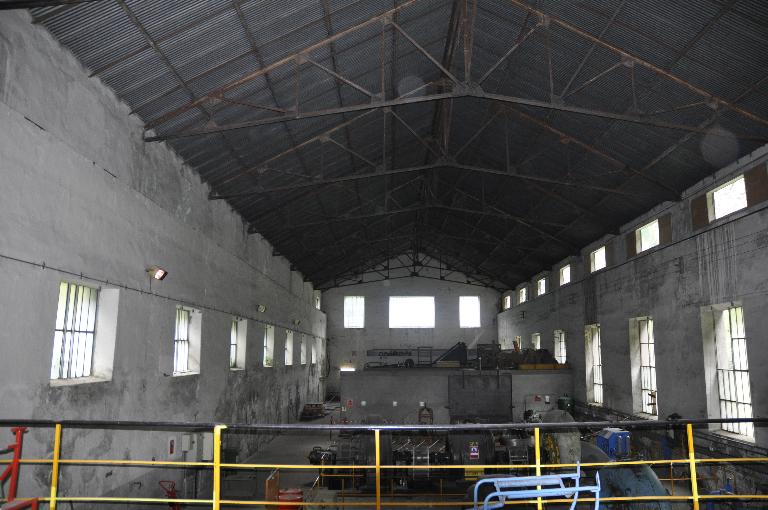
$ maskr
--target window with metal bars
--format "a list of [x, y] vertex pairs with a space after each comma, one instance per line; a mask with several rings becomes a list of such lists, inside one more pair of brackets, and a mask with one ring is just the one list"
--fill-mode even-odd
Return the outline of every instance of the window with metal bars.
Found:
[[554, 352], [555, 358], [558, 363], [562, 364], [566, 363], [567, 356], [566, 353], [566, 341], [565, 332], [562, 330], [554, 330]]
[[602, 405], [604, 401], [603, 396], [603, 384], [601, 354], [600, 324], [586, 326], [585, 334], [587, 358], [587, 396], [591, 404]]
[[[752, 406], [743, 312], [743, 308], [738, 305], [716, 313], [715, 342], [717, 365], [717, 379], [720, 409], [721, 418], [753, 418]], [[753, 423], [722, 423], [722, 430], [750, 437], [754, 436]]]
[[176, 314], [174, 340], [174, 357], [173, 374], [181, 374], [189, 372], [190, 328], [192, 310], [181, 307], [177, 307]]
[[657, 391], [655, 361], [655, 348], [653, 326], [653, 320], [649, 317], [645, 317], [636, 319], [638, 331], [638, 336], [640, 351], [640, 379], [641, 401], [641, 412], [652, 415], [658, 415], [657, 404]]
[[263, 367], [274, 367], [274, 357], [273, 359], [274, 351], [274, 325], [265, 325], [264, 337], [263, 344]]
[[53, 353], [51, 371], [51, 379], [71, 379], [91, 376], [93, 359], [97, 307], [99, 290], [87, 286], [61, 282], [59, 290], [59, 296], [54, 338]]
[[233, 318], [231, 323], [230, 342], [230, 368], [237, 368], [238, 348], [238, 326], [239, 322], [237, 318]]

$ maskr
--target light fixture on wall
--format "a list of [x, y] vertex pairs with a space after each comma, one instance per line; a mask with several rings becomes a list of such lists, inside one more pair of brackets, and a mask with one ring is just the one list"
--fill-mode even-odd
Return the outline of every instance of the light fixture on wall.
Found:
[[154, 265], [147, 268], [146, 271], [150, 276], [152, 278], [156, 280], [163, 280], [167, 276], [168, 272], [164, 269], [160, 267]]
[[258, 304], [257, 307], [258, 312], [263, 313], [266, 311], [266, 306], [263, 304]]
[[355, 372], [356, 370], [357, 369], [353, 366], [347, 365], [343, 365], [340, 367], [340, 371], [343, 372]]

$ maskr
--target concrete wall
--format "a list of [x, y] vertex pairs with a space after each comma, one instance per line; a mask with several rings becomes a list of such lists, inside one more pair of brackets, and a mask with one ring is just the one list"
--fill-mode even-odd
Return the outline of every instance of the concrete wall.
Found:
[[[323, 396], [324, 340], [318, 340], [320, 363], [300, 365], [298, 348], [294, 348], [294, 366], [283, 367], [282, 353], [286, 327], [294, 329], [297, 347], [303, 332], [311, 339], [325, 337], [325, 315], [313, 306], [313, 290], [284, 258], [272, 257], [272, 247], [259, 235], [247, 235], [247, 226], [224, 202], [207, 200], [209, 189], [167, 146], [142, 142], [142, 123], [97, 80], [90, 78], [73, 56], [61, 48], [46, 31], [31, 24], [27, 14], [16, 11], [0, 15], [0, 266], [0, 353], [0, 418], [18, 418], [250, 422], [287, 422], [296, 419], [303, 403]], [[63, 280], [118, 291], [116, 339], [112, 380], [65, 386], [52, 385], [49, 379], [59, 283]], [[128, 442], [118, 441], [115, 434], [65, 431], [64, 450], [75, 455], [166, 460], [168, 435], [143, 434]], [[186, 304], [202, 311], [200, 374], [172, 377], [174, 317], [176, 304]], [[126, 477], [73, 468], [63, 474], [62, 490], [101, 495], [122, 487]], [[230, 322], [233, 316], [249, 318], [245, 370], [231, 371], [228, 364]], [[274, 368], [263, 368], [261, 361], [264, 322], [276, 324]], [[50, 431], [33, 431], [28, 437], [26, 455], [50, 456]], [[36, 468], [30, 491], [44, 494], [48, 468]], [[144, 269], [153, 263], [169, 270], [165, 281], [151, 283]], [[161, 495], [155, 483], [136, 494]], [[257, 305], [266, 304], [266, 312], [257, 312]], [[10, 441], [3, 430], [1, 441]]]
[[[448, 423], [452, 421], [478, 418], [487, 422], [522, 421], [525, 409], [543, 410], [556, 407], [558, 397], [572, 393], [573, 382], [571, 370], [524, 370], [488, 371], [415, 368], [411, 369], [377, 369], [358, 372], [343, 372], [340, 379], [341, 389], [340, 394], [342, 406], [347, 406], [350, 399], [353, 405], [343, 412], [351, 422], [366, 421], [370, 423], [417, 423], [418, 410], [422, 401], [433, 410], [435, 423]], [[546, 395], [551, 397], [548, 405], [543, 402]], [[535, 395], [540, 395], [541, 400], [536, 400]]]
[[[498, 314], [499, 340], [511, 340], [518, 334], [527, 342], [533, 333], [541, 332], [543, 347], [551, 348], [554, 329], [566, 330], [569, 361], [573, 368], [576, 399], [586, 400], [584, 325], [598, 323], [601, 327], [605, 406], [629, 413], [633, 412], [629, 327], [629, 320], [635, 317], [652, 316], [654, 323], [659, 416], [664, 417], [674, 412], [688, 418], [708, 418], [702, 319], [702, 312], [712, 305], [734, 302], [743, 305], [748, 349], [754, 416], [765, 416], [768, 411], [768, 380], [759, 368], [768, 363], [766, 297], [768, 286], [768, 213], [765, 201], [718, 220], [701, 230], [692, 231], [689, 199], [768, 159], [768, 149], [762, 148], [686, 191], [681, 201], [663, 204], [622, 228], [621, 236], [604, 238], [584, 248], [579, 257], [572, 258], [572, 283], [558, 288], [552, 279], [552, 291]], [[624, 235], [654, 218], [671, 212], [672, 242], [628, 259]], [[589, 253], [604, 242], [609, 246], [609, 267], [589, 275]], [[768, 444], [765, 429], [757, 429], [757, 443]], [[557, 264], [550, 273], [556, 277], [561, 264]], [[535, 279], [527, 284], [533, 288]]]
[[[428, 278], [410, 277], [334, 288], [323, 293], [323, 309], [328, 317], [328, 350], [330, 369], [327, 385], [329, 390], [337, 391], [339, 369], [342, 364], [363, 368], [367, 349], [394, 348], [430, 346], [437, 348], [448, 348], [460, 341], [465, 342], [470, 349], [481, 343], [496, 342], [496, 317], [499, 292], [489, 288]], [[435, 296], [435, 328], [425, 329], [389, 329], [389, 296]], [[365, 296], [365, 327], [361, 329], [344, 329], [344, 296]], [[459, 296], [480, 296], [481, 328], [461, 328], [459, 322]]]

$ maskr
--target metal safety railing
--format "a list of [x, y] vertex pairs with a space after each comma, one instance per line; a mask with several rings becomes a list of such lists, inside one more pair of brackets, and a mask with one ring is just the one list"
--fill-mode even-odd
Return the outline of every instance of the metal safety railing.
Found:
[[[641, 496], [618, 496], [600, 497], [600, 503], [627, 503], [649, 501], [687, 502], [695, 510], [699, 510], [701, 503], [713, 500], [724, 501], [768, 501], [768, 494], [701, 494], [696, 471], [702, 465], [719, 463], [738, 464], [760, 463], [768, 467], [768, 456], [712, 458], [695, 456], [694, 427], [725, 423], [748, 422], [758, 425], [768, 423], [768, 419], [758, 419], [648, 421], [541, 423], [432, 425], [316, 425], [300, 424], [270, 425], [120, 421], [102, 421], [0, 420], [0, 431], [12, 426], [17, 437], [28, 429], [53, 429], [53, 450], [50, 458], [23, 458], [20, 447], [14, 451], [12, 444], [5, 452], [14, 452], [14, 458], [0, 457], [0, 468], [5, 467], [0, 476], [0, 488], [10, 480], [11, 486], [0, 503], [15, 503], [11, 508], [37, 508], [40, 503], [53, 510], [61, 503], [175, 504], [208, 507], [219, 510], [224, 506], [305, 507], [366, 507], [380, 509], [384, 507], [472, 507], [472, 501], [394, 501], [382, 491], [382, 472], [389, 470], [473, 470], [530, 470], [540, 477], [544, 470], [550, 471], [574, 468], [611, 468], [626, 466], [687, 466], [689, 473], [684, 479], [690, 482], [690, 494]], [[473, 464], [405, 465], [382, 464], [381, 432], [439, 432], [533, 431], [535, 463], [531, 464]], [[306, 432], [335, 431], [374, 433], [374, 464], [357, 465], [321, 464], [228, 463], [222, 461], [222, 438], [224, 433], [231, 431], [274, 434], [291, 431]], [[259, 470], [318, 470], [320, 474], [314, 485], [322, 478], [324, 470], [367, 470], [373, 472], [375, 481], [374, 501], [307, 501], [297, 502], [266, 500], [237, 500], [222, 498], [222, 470]], [[546, 463], [542, 461], [542, 432], [581, 429], [599, 430], [607, 427], [619, 427], [633, 429], [685, 430], [687, 455], [676, 459], [621, 460], [606, 462]], [[171, 469], [192, 468], [212, 471], [212, 489], [210, 498], [180, 498], [81, 496], [61, 496], [59, 484], [61, 469], [67, 466], [126, 466]], [[213, 433], [213, 457], [211, 461], [178, 461], [62, 458], [62, 436], [64, 429], [78, 429], [135, 431], [139, 430], [205, 432]], [[50, 465], [50, 488], [47, 496], [21, 495], [15, 493], [20, 471], [23, 465]], [[550, 499], [540, 497], [529, 500], [506, 501], [506, 505], [534, 505], [540, 510], [546, 505], [557, 503], [570, 503], [571, 499]], [[593, 497], [578, 499], [585, 503], [595, 502]]]

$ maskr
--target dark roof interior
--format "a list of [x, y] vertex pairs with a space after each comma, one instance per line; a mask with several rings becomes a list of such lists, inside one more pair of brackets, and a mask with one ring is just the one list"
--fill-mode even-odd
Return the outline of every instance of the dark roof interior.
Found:
[[144, 121], [148, 142], [167, 141], [212, 187], [211, 200], [225, 200], [317, 286], [327, 288], [406, 252], [423, 253], [498, 289], [510, 288], [662, 202], [678, 198], [681, 191], [718, 168], [764, 144], [768, 138], [768, 2], [704, 0], [562, 0], [324, 0], [101, 0], [32, 9], [34, 21], [45, 26]]

